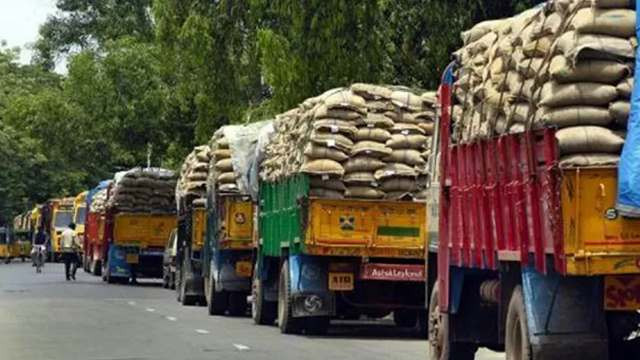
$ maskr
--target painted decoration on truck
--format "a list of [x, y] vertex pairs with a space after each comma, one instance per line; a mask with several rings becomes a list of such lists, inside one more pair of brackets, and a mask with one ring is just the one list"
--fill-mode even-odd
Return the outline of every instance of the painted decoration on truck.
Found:
[[368, 263], [361, 266], [360, 278], [364, 280], [402, 281], [419, 282], [424, 282], [426, 278], [425, 271], [425, 267], [422, 265], [388, 264], [380, 264]]

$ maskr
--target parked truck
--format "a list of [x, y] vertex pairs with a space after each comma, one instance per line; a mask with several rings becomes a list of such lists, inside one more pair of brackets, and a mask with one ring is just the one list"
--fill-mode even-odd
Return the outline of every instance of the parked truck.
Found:
[[433, 189], [431, 220], [438, 219], [438, 230], [431, 238], [431, 246], [438, 249], [437, 264], [429, 263], [429, 335], [430, 359], [473, 359], [479, 346], [506, 351], [506, 358], [515, 360], [542, 359], [638, 359], [640, 354], [637, 332], [639, 327], [640, 251], [639, 243], [640, 221], [621, 216], [616, 208], [617, 170], [615, 163], [607, 165], [574, 164], [567, 166], [561, 160], [559, 130], [552, 126], [466, 142], [453, 140], [453, 94], [457, 62], [445, 71], [440, 91], [441, 112], [435, 148], [437, 161], [432, 161]]
[[[67, 198], [53, 199], [47, 202], [44, 206], [48, 208], [43, 212], [49, 214], [50, 214], [50, 221], [48, 224], [47, 229], [51, 243], [51, 254], [50, 258], [54, 261], [60, 261], [62, 251], [61, 244], [61, 234], [68, 225], [73, 222], [74, 198], [68, 197]], [[47, 217], [43, 217], [43, 220], [47, 220]]]
[[20, 257], [23, 262], [30, 257], [31, 245], [31, 212], [26, 212], [15, 216], [13, 226], [13, 231], [17, 248], [18, 246], [18, 257]]
[[[184, 305], [192, 305], [197, 303], [204, 304], [205, 300], [203, 270], [203, 249], [206, 227], [206, 211], [205, 207], [206, 181], [208, 174], [210, 150], [208, 145], [196, 147], [186, 158], [182, 166], [176, 190], [177, 224], [178, 222], [176, 252], [174, 260], [175, 274], [171, 276], [171, 271], [166, 272], [166, 283], [171, 285], [171, 278], [175, 279], [176, 299]], [[168, 263], [169, 268], [173, 265]]]
[[86, 218], [87, 210], [86, 203], [87, 191], [83, 191], [77, 195], [74, 199], [73, 212], [73, 221], [76, 226], [75, 232], [78, 239], [84, 239], [85, 227]]
[[136, 279], [141, 277], [154, 278], [162, 278], [162, 261], [164, 248], [170, 233], [176, 226], [175, 205], [174, 201], [175, 177], [172, 171], [154, 168], [138, 168], [116, 174], [113, 184], [108, 190], [104, 229], [107, 245], [103, 265], [102, 278], [109, 283], [131, 281], [135, 283]]
[[97, 276], [102, 276], [102, 269], [107, 253], [108, 243], [105, 231], [106, 217], [106, 207], [107, 192], [112, 180], [106, 180], [99, 183], [99, 185], [89, 191], [86, 196], [85, 213], [85, 221], [83, 241], [83, 250], [84, 254], [83, 263], [85, 271]]

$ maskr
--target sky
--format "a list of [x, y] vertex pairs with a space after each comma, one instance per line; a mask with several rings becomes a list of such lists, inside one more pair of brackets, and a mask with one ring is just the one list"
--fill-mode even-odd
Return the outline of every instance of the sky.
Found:
[[28, 63], [31, 57], [32, 52], [26, 48], [30, 44], [36, 41], [40, 24], [44, 23], [47, 17], [55, 12], [55, 0], [0, 0], [0, 40], [6, 40], [9, 47], [13, 47], [17, 46], [21, 47], [21, 54], [20, 61], [23, 63]]

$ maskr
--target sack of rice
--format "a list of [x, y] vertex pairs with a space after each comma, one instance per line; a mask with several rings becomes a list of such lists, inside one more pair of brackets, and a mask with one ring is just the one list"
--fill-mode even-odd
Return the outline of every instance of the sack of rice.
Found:
[[316, 159], [318, 160], [307, 161], [301, 168], [301, 172], [314, 175], [321, 175], [338, 176], [340, 177], [344, 175], [344, 169], [341, 164], [333, 160], [327, 159]]
[[370, 141], [364, 141], [360, 141], [356, 143], [350, 153], [352, 157], [356, 156], [361, 155], [369, 157], [380, 158], [390, 155], [393, 150], [381, 143]]
[[630, 74], [630, 70], [628, 66], [620, 62], [608, 60], [587, 60], [581, 61], [574, 65], [568, 59], [561, 55], [558, 55], [553, 58], [550, 64], [549, 71], [553, 79], [559, 83], [592, 82], [611, 84], [615, 85], [623, 78]]
[[617, 101], [609, 104], [609, 112], [611, 116], [615, 121], [619, 125], [626, 128], [628, 121], [631, 108], [630, 102], [626, 101]]
[[383, 168], [386, 163], [377, 158], [373, 157], [369, 157], [365, 155], [360, 156], [355, 156], [348, 159], [344, 165], [345, 172], [349, 173], [356, 172], [371, 172]]
[[382, 191], [374, 187], [362, 186], [349, 186], [345, 192], [345, 196], [351, 198], [375, 199], [379, 199], [386, 195]]
[[577, 105], [590, 105], [594, 106], [601, 105], [606, 105], [617, 97], [617, 91], [615, 87], [610, 85], [595, 83], [584, 82], [580, 83], [562, 84], [554, 82], [549, 82], [543, 86], [541, 94], [540, 106], [553, 107], [557, 107]]
[[577, 11], [571, 22], [571, 26], [579, 33], [601, 34], [627, 38], [631, 37], [635, 35], [636, 19], [636, 11], [629, 9], [609, 9], [585, 8]]
[[556, 134], [561, 155], [588, 153], [619, 153], [624, 142], [624, 138], [617, 133], [607, 128], [595, 126], [577, 126], [575, 127], [570, 127], [558, 130]]
[[561, 168], [578, 167], [589, 167], [612, 166], [617, 166], [620, 160], [620, 156], [616, 154], [598, 153], [591, 153], [587, 154], [580, 154], [568, 155], [561, 158], [559, 164]]

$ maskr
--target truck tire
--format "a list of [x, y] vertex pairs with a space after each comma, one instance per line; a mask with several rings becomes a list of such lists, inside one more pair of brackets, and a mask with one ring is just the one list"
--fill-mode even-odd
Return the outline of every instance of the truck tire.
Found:
[[108, 258], [107, 259], [105, 269], [105, 281], [109, 284], [113, 284], [118, 280], [111, 276], [110, 271], [110, 262]]
[[628, 313], [624, 312], [608, 312], [607, 319], [609, 343], [609, 360], [640, 359], [640, 339], [638, 338], [627, 340], [630, 334], [637, 330], [640, 316], [638, 313], [632, 312]]
[[93, 270], [92, 268], [92, 273], [96, 276], [101, 276], [102, 274], [102, 265], [100, 260], [96, 260], [95, 263]]
[[264, 294], [264, 287], [263, 281], [257, 278], [256, 272], [254, 268], [254, 272], [252, 284], [252, 300], [253, 298], [251, 309], [252, 317], [256, 325], [273, 325], [274, 322], [277, 316], [277, 303], [272, 301], [266, 301]]
[[197, 297], [192, 295], [187, 295], [186, 292], [186, 282], [184, 279], [184, 272], [182, 272], [182, 278], [180, 282], [180, 287], [179, 291], [180, 291], [179, 300], [183, 306], [191, 306], [195, 305], [197, 301]]
[[224, 315], [227, 309], [229, 297], [227, 292], [223, 291], [216, 293], [215, 288], [215, 282], [211, 270], [207, 281], [208, 285], [206, 290], [205, 288], [206, 293], [207, 303], [207, 308], [209, 315], [213, 316], [216, 315]]
[[289, 272], [288, 260], [284, 260], [280, 273], [278, 291], [278, 325], [281, 333], [288, 334], [297, 334], [301, 332], [302, 328], [302, 319], [294, 318], [292, 313], [291, 282]]
[[234, 316], [245, 316], [247, 311], [247, 294], [243, 292], [228, 292], [228, 305], [229, 315]]
[[505, 333], [505, 348], [507, 360], [532, 360], [532, 351], [528, 329], [528, 322], [525, 308], [523, 292], [521, 286], [517, 286], [513, 292], [509, 303], [506, 320]]
[[418, 312], [415, 310], [404, 309], [400, 309], [393, 312], [393, 316], [396, 326], [400, 327], [404, 327], [411, 328], [416, 327], [418, 318]]
[[428, 322], [428, 360], [473, 360], [478, 347], [472, 344], [460, 343], [452, 343], [449, 338], [449, 319], [448, 314], [440, 312], [439, 305], [439, 292], [437, 282], [431, 293], [429, 305]]

